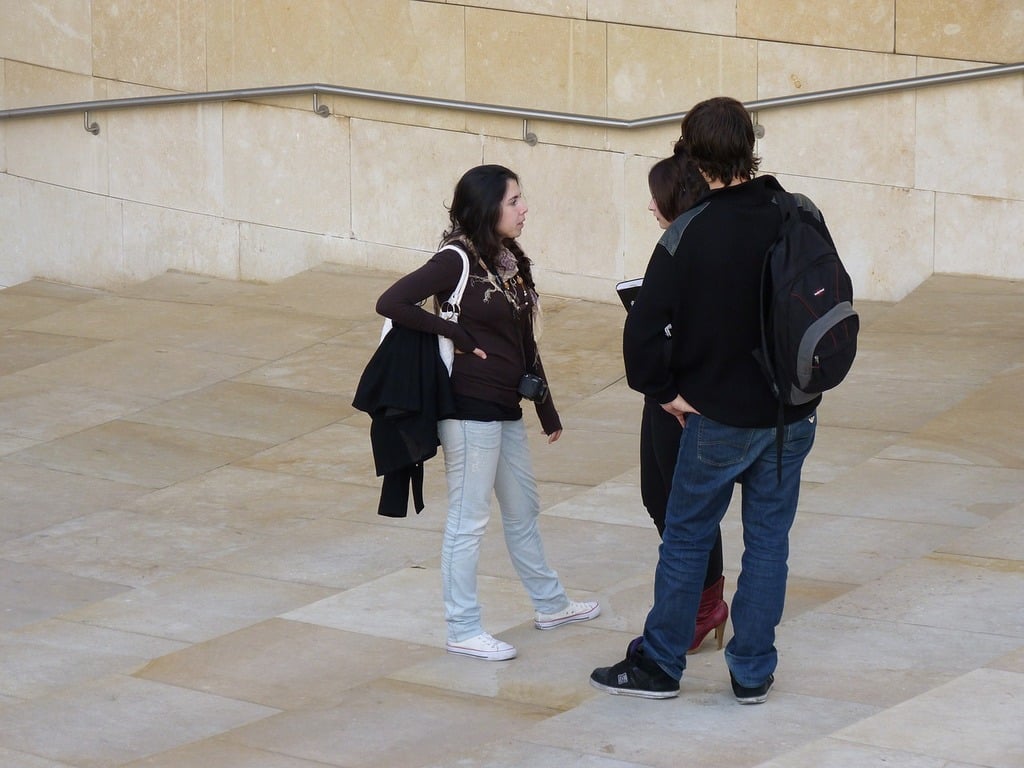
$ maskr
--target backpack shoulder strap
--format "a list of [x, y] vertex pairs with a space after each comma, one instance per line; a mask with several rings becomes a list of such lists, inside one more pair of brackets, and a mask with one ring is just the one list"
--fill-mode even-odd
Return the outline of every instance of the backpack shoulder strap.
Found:
[[806, 211], [819, 221], [823, 221], [823, 216], [820, 210], [812, 200], [805, 195], [800, 193], [791, 193], [795, 203], [801, 210]]
[[799, 216], [800, 200], [795, 194], [790, 193], [779, 186], [773, 192], [772, 199], [778, 206], [783, 217], [783, 227], [789, 221]]

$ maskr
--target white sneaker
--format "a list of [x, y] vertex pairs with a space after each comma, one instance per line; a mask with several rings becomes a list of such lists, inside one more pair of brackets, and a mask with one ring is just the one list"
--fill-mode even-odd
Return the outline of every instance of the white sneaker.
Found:
[[510, 644], [499, 640], [485, 632], [476, 636], [460, 641], [447, 641], [446, 646], [447, 652], [469, 656], [489, 661], [498, 661], [511, 659], [517, 656], [517, 649]]
[[565, 624], [590, 620], [599, 616], [601, 611], [599, 603], [595, 601], [581, 602], [570, 601], [569, 606], [562, 611], [552, 614], [535, 613], [535, 628], [542, 630], [549, 630]]

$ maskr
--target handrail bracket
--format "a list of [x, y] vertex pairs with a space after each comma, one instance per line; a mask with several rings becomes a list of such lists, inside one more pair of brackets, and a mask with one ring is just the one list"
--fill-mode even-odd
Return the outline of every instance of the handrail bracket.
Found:
[[756, 111], [751, 112], [751, 117], [755, 139], [762, 139], [765, 134], [765, 129], [764, 125], [759, 123], [758, 118], [758, 112]]
[[538, 139], [537, 135], [529, 130], [529, 119], [523, 119], [523, 140], [530, 146], [534, 146], [538, 143]]
[[321, 104], [319, 101], [319, 93], [314, 91], [313, 94], [313, 111], [322, 117], [326, 118], [330, 116], [331, 110], [327, 104]]
[[84, 130], [94, 135], [98, 135], [100, 132], [100, 126], [95, 122], [90, 122], [90, 114], [87, 109], [84, 113]]

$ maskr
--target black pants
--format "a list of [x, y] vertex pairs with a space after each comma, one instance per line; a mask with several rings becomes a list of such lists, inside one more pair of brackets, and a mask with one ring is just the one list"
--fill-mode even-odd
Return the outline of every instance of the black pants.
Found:
[[[676, 462], [682, 428], [677, 419], [655, 403], [645, 399], [640, 434], [640, 483], [642, 500], [660, 535], [664, 533], [666, 509]], [[723, 551], [720, 527], [708, 559], [704, 585], [705, 590], [716, 582], [723, 574]]]

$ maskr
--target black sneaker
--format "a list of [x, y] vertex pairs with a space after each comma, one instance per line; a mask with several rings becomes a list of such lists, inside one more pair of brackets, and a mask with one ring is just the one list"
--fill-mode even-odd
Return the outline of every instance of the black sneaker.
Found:
[[638, 641], [634, 640], [629, 645], [626, 658], [613, 666], [595, 669], [590, 676], [590, 682], [593, 687], [611, 694], [636, 696], [645, 698], [660, 699], [676, 697], [679, 692], [679, 683], [662, 670], [656, 663], [643, 657]]
[[768, 694], [774, 682], [774, 676], [770, 674], [765, 682], [758, 686], [754, 687], [746, 687], [739, 684], [730, 671], [731, 684], [735, 697], [740, 704], [759, 704], [764, 702], [768, 699]]

